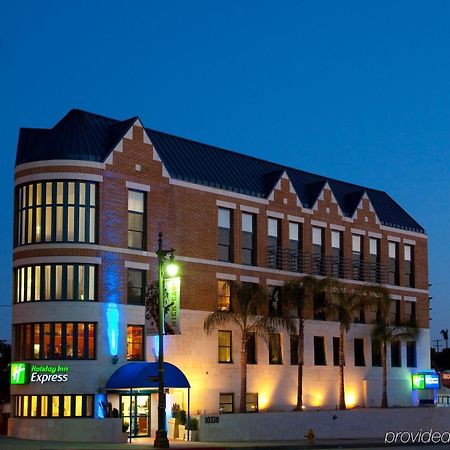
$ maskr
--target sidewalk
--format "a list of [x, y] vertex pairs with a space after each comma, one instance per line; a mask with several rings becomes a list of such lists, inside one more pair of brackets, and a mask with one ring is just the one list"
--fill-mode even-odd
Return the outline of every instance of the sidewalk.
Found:
[[[315, 449], [355, 448], [379, 448], [386, 447], [395, 448], [395, 445], [385, 445], [382, 438], [378, 439], [348, 439], [332, 440], [328, 439], [316, 440], [313, 446], [308, 444], [304, 441], [275, 441], [253, 442], [188, 442], [176, 440], [170, 441], [170, 448], [178, 449], [197, 450], [220, 450], [231, 449], [236, 450], [240, 449], [249, 450], [269, 449], [274, 450]], [[8, 438], [0, 435], [0, 450], [142, 450], [145, 448], [153, 448], [153, 438], [147, 438], [135, 439], [133, 443], [117, 444], [81, 443], [25, 440]]]

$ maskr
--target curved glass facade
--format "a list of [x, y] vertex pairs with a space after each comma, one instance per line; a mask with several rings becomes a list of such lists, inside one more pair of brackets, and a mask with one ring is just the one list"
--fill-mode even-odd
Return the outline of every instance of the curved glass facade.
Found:
[[16, 242], [17, 246], [35, 243], [48, 242], [70, 242], [95, 243], [97, 239], [97, 216], [96, 212], [97, 198], [97, 187], [95, 182], [61, 180], [57, 181], [36, 182], [19, 186], [17, 190], [17, 202], [18, 210], [16, 232]]
[[45, 265], [34, 265], [24, 266], [16, 268], [14, 278], [15, 282], [14, 297], [14, 302], [18, 303], [34, 301], [50, 301], [54, 300], [71, 301], [97, 301], [97, 266], [85, 264], [47, 264]]
[[96, 358], [96, 323], [80, 322], [42, 322], [40, 323], [31, 323], [17, 324], [13, 325], [13, 337], [15, 344], [14, 361], [26, 360], [92, 360]]

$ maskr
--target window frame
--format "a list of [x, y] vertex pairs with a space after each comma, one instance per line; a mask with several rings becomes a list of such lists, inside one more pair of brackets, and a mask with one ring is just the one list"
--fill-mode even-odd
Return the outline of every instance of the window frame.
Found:
[[[233, 414], [234, 412], [234, 393], [231, 393], [227, 392], [225, 393], [219, 393], [219, 414]], [[222, 401], [222, 396], [231, 396], [231, 403]], [[231, 411], [224, 411], [222, 405], [231, 405]]]
[[[145, 297], [146, 275], [146, 271], [141, 269], [127, 268], [127, 304], [131, 305], [144, 306], [145, 304]], [[130, 285], [130, 274], [134, 274], [138, 273], [141, 277], [140, 286]], [[139, 297], [134, 296], [130, 296], [130, 290], [136, 290], [139, 289], [140, 293]], [[139, 298], [139, 302], [130, 301], [131, 298]]]
[[[218, 363], [221, 364], [233, 364], [232, 343], [232, 331], [228, 330], [218, 330]], [[221, 360], [221, 354], [220, 349], [222, 349], [223, 348], [228, 349], [229, 353], [229, 360]], [[229, 336], [229, 345], [221, 345], [220, 340], [220, 336], [221, 334]]]
[[[232, 209], [222, 207], [218, 207], [218, 240], [217, 238], [218, 246], [218, 260], [226, 262], [234, 262], [233, 253], [233, 225], [234, 215]], [[228, 218], [229, 226], [225, 227], [221, 226], [221, 211], [228, 213]], [[226, 257], [222, 257], [222, 253], [227, 255]]]
[[[146, 250], [146, 209], [147, 197], [146, 192], [134, 189], [128, 189], [127, 192], [127, 248], [131, 249], [142, 250]], [[134, 210], [130, 209], [130, 193], [137, 193], [142, 195], [142, 211]], [[142, 223], [142, 230], [130, 228], [130, 218], [135, 216], [141, 217]], [[133, 233], [136, 233], [140, 234], [141, 240], [141, 246], [135, 246], [131, 245], [133, 242]], [[131, 235], [131, 241], [129, 240]]]
[[[283, 365], [283, 353], [282, 338], [280, 333], [274, 333], [269, 335], [269, 365]], [[275, 357], [277, 352], [279, 354], [279, 358]], [[274, 348], [275, 345], [278, 348]], [[275, 352], [274, 350], [279, 350]]]
[[[143, 325], [131, 324], [127, 324], [126, 347], [127, 361], [145, 361], [145, 326]], [[133, 342], [132, 338], [136, 336], [137, 338], [137, 334], [132, 333], [133, 329], [136, 330], [140, 330], [140, 334], [141, 342]], [[140, 346], [141, 349], [139, 357], [130, 358], [130, 355], [133, 355], [133, 349]], [[129, 350], [131, 346], [131, 351]]]
[[[327, 366], [326, 344], [325, 337], [326, 336], [314, 336], [313, 344], [314, 358], [314, 366]], [[319, 353], [319, 343], [320, 341], [320, 345], [321, 349]], [[319, 357], [323, 355], [323, 358]]]

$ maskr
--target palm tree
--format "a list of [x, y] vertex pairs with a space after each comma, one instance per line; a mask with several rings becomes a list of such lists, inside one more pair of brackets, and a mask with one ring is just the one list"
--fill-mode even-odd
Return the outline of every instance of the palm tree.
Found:
[[210, 314], [204, 321], [204, 329], [209, 335], [213, 329], [226, 323], [231, 323], [237, 326], [241, 332], [240, 365], [240, 394], [239, 413], [246, 413], [247, 376], [247, 354], [249, 335], [253, 333], [268, 342], [270, 337], [276, 333], [280, 328], [286, 328], [291, 332], [294, 328], [292, 321], [288, 318], [269, 316], [259, 314], [267, 300], [267, 294], [265, 289], [259, 284], [244, 284], [240, 285], [235, 282], [231, 287], [232, 303], [229, 311], [216, 311]]
[[329, 301], [324, 308], [334, 318], [339, 322], [339, 398], [338, 407], [341, 411], [346, 409], [345, 396], [345, 382], [344, 378], [345, 356], [345, 335], [349, 332], [351, 325], [354, 321], [355, 313], [359, 312], [368, 302], [369, 298], [364, 288], [354, 289], [348, 289], [344, 284], [337, 280], [329, 278], [325, 280]]
[[369, 288], [372, 292], [372, 298], [376, 300], [378, 308], [377, 314], [372, 331], [372, 338], [380, 343], [381, 347], [382, 383], [382, 391], [381, 408], [388, 408], [387, 381], [387, 348], [392, 342], [413, 339], [417, 336], [418, 330], [414, 322], [406, 322], [398, 324], [391, 324], [389, 320], [390, 302], [389, 293], [384, 287], [373, 286]]
[[313, 304], [314, 295], [324, 289], [324, 282], [312, 276], [307, 276], [300, 280], [289, 281], [285, 284], [282, 290], [283, 303], [295, 307], [298, 320], [297, 349], [298, 360], [297, 389], [297, 403], [295, 409], [297, 411], [303, 411], [303, 376], [304, 354], [304, 331], [306, 311], [308, 307]]

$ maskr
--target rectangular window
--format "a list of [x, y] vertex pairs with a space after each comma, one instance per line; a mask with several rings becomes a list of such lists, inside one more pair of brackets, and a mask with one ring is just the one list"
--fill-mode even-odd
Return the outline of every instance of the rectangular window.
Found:
[[256, 335], [253, 331], [252, 333], [248, 333], [247, 348], [247, 364], [255, 364], [257, 363], [256, 352]]
[[277, 269], [282, 270], [281, 247], [281, 220], [269, 217], [268, 220], [268, 267]]
[[332, 241], [332, 276], [338, 278], [344, 278], [343, 267], [343, 257], [342, 232], [333, 230], [331, 233]]
[[231, 285], [230, 281], [226, 280], [218, 280], [217, 283], [218, 305], [218, 311], [229, 311], [231, 303]]
[[414, 272], [414, 247], [411, 245], [405, 245], [404, 247], [405, 281], [407, 287], [415, 287]]
[[325, 293], [323, 292], [318, 292], [314, 294], [313, 299], [313, 319], [316, 320], [326, 320], [325, 303]]
[[293, 365], [298, 365], [299, 360], [298, 359], [298, 335], [290, 335], [290, 364]]
[[390, 305], [390, 324], [393, 325], [399, 325], [400, 323], [400, 301], [398, 300], [391, 300]]
[[232, 331], [218, 331], [218, 363], [232, 363]]
[[281, 315], [281, 306], [279, 298], [280, 288], [277, 286], [269, 286], [267, 291], [268, 295], [268, 307], [269, 315], [272, 316], [277, 316]]
[[391, 343], [391, 366], [394, 367], [400, 367], [402, 366], [401, 359], [401, 342], [397, 340]]
[[219, 410], [220, 414], [234, 413], [234, 394], [232, 393], [220, 393], [219, 396]]
[[256, 217], [254, 214], [242, 213], [242, 238], [241, 236], [242, 244], [242, 264], [251, 265], [256, 265]]
[[275, 365], [279, 365], [283, 364], [282, 359], [281, 341], [281, 337], [280, 334], [271, 334], [269, 337], [269, 364]]
[[127, 360], [144, 360], [144, 326], [138, 325], [127, 325]]
[[128, 304], [137, 305], [144, 305], [145, 301], [144, 297], [145, 291], [145, 270], [128, 269], [127, 274], [127, 300]]
[[406, 342], [407, 356], [407, 367], [409, 367], [413, 368], [417, 367], [416, 343], [416, 342], [417, 341], [408, 341]]
[[371, 343], [372, 351], [372, 366], [375, 367], [381, 367], [381, 344], [380, 340], [372, 339]]
[[398, 243], [389, 241], [388, 243], [389, 265], [389, 284], [394, 285], [399, 285], [399, 279], [398, 256]]
[[289, 222], [289, 242], [290, 266], [289, 270], [295, 272], [303, 272], [302, 244], [301, 237], [301, 224], [294, 222]]
[[232, 210], [224, 208], [218, 208], [218, 258], [220, 261], [233, 262], [233, 251], [232, 242], [233, 238], [232, 227], [233, 217]]
[[369, 243], [369, 247], [370, 281], [374, 283], [381, 283], [380, 258], [380, 240], [375, 238], [370, 238]]
[[323, 238], [324, 232], [323, 228], [313, 227], [312, 230], [312, 273], [316, 275], [325, 275], [324, 258], [324, 251]]
[[412, 301], [405, 301], [405, 320], [411, 324], [414, 324], [416, 320], [416, 303]]
[[356, 280], [364, 280], [363, 265], [363, 254], [362, 250], [363, 246], [362, 241], [362, 236], [354, 234], [352, 236], [352, 278]]
[[333, 337], [333, 365], [335, 366], [339, 366], [339, 348], [340, 338], [338, 337]]
[[319, 366], [323, 366], [327, 365], [326, 361], [325, 342], [325, 338], [322, 336], [314, 336], [314, 365]]
[[355, 366], [364, 366], [366, 365], [365, 360], [364, 343], [364, 339], [360, 338], [355, 338], [354, 341], [354, 362]]
[[144, 192], [129, 190], [128, 193], [128, 248], [143, 249], [144, 247], [144, 232], [145, 210], [145, 196]]
[[256, 393], [247, 393], [246, 396], [246, 409], [247, 413], [258, 412], [258, 394]]

